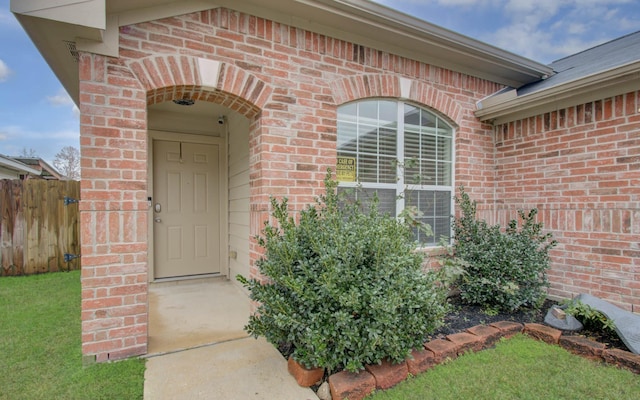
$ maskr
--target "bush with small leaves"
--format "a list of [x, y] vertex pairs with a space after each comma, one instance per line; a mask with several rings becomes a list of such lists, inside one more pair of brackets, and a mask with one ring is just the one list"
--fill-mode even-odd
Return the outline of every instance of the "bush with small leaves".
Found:
[[250, 317], [246, 330], [255, 336], [263, 336], [274, 345], [293, 344], [293, 358], [306, 367], [323, 367], [333, 371], [343, 368], [355, 372], [363, 369], [366, 364], [375, 364], [386, 358], [396, 362], [402, 362], [414, 348], [421, 348], [426, 334], [441, 326], [446, 310], [446, 290], [436, 283], [436, 274], [422, 272], [423, 256], [415, 250], [410, 228], [389, 216], [379, 214], [375, 199], [364, 213], [359, 206], [339, 203], [335, 181], [330, 179], [330, 170], [325, 180], [326, 194], [300, 212], [297, 219], [290, 215], [286, 198], [281, 201], [271, 200], [272, 214], [277, 224], [266, 223], [259, 244], [265, 248], [265, 256], [256, 264], [265, 281], [240, 279], [248, 288], [252, 299], [259, 303], [256, 313]]
[[461, 297], [466, 302], [483, 306], [489, 309], [498, 309], [508, 311], [514, 311], [524, 307], [538, 308], [544, 300], [548, 283], [546, 272], [550, 265], [549, 250], [557, 244], [550, 233], [542, 234], [543, 224], [535, 222], [536, 208], [527, 213], [519, 209], [518, 214], [522, 222], [520, 227], [517, 220], [511, 220], [503, 233], [499, 225], [489, 226], [485, 221], [476, 219], [476, 202], [471, 200], [464, 188], [460, 188], [460, 197], [455, 198], [462, 215], [454, 220], [455, 255], [467, 261], [466, 273], [460, 283]]
[[614, 322], [603, 314], [590, 306], [578, 300], [571, 300], [567, 305], [564, 311], [573, 316], [581, 322], [586, 330], [597, 332], [602, 332], [608, 335], [617, 335]]

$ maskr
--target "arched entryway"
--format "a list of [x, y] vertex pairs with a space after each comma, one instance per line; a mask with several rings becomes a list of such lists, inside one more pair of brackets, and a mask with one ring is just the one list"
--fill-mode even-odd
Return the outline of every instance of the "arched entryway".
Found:
[[249, 300], [235, 279], [236, 275], [250, 276], [250, 217], [251, 191], [249, 178], [252, 172], [251, 154], [258, 150], [251, 148], [251, 138], [260, 136], [260, 103], [271, 90], [262, 81], [231, 65], [196, 58], [168, 56], [150, 58], [132, 63], [131, 68], [147, 88], [148, 182], [149, 303], [148, 354], [164, 353], [247, 336], [243, 329], [250, 312]]
[[187, 93], [176, 102], [167, 101], [150, 105], [148, 109], [150, 214], [149, 219], [149, 354], [165, 353], [245, 337], [244, 327], [250, 311], [249, 300], [234, 280], [234, 275], [241, 274], [247, 276], [249, 272], [249, 238], [246, 232], [249, 222], [249, 118], [221, 104], [195, 99], [201, 97], [193, 93]]

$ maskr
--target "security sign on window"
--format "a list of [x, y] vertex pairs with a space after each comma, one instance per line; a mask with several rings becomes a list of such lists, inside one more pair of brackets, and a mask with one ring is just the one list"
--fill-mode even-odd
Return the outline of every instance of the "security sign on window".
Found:
[[356, 182], [356, 159], [353, 157], [338, 157], [337, 160], [336, 173], [336, 177], [338, 181], [343, 182]]

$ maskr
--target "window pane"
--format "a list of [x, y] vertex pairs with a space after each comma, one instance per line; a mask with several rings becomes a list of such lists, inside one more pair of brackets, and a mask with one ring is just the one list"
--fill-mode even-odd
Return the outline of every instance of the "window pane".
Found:
[[358, 103], [359, 109], [359, 120], [361, 123], [365, 123], [373, 125], [377, 124], [378, 116], [377, 105], [378, 101], [363, 101]]
[[435, 128], [437, 119], [435, 116], [428, 112], [424, 110], [421, 110], [421, 116], [420, 125], [423, 127], [431, 128]]
[[376, 183], [378, 182], [378, 157], [374, 154], [370, 155], [366, 154], [359, 154], [357, 161], [357, 177], [361, 182]]
[[404, 119], [405, 129], [409, 129], [413, 128], [415, 130], [419, 130], [420, 122], [420, 111], [418, 108], [408, 104], [404, 104]]
[[339, 120], [338, 125], [338, 132], [337, 145], [338, 151], [357, 151], [357, 128], [356, 124], [352, 123], [340, 122]]
[[420, 197], [420, 206], [419, 204], [420, 209], [424, 214], [426, 216], [432, 217], [436, 216], [436, 191], [420, 191], [421, 196]]
[[387, 128], [381, 127], [379, 130], [379, 153], [385, 155], [390, 155], [394, 157], [397, 157], [396, 141], [397, 135], [395, 127]]
[[379, 183], [396, 183], [396, 157], [382, 157], [382, 155], [379, 159]]
[[440, 218], [435, 218], [432, 228], [434, 235], [432, 239], [436, 245], [438, 243], [444, 238], [447, 242], [451, 236], [450, 228], [451, 230], [451, 224], [450, 217], [445, 218], [444, 217]]
[[421, 159], [426, 160], [436, 160], [436, 138], [431, 135], [427, 135], [423, 134], [421, 137]]
[[439, 136], [448, 137], [449, 139], [452, 135], [452, 129], [447, 126], [446, 125], [444, 122], [440, 121], [439, 120], [438, 129], [437, 131]]
[[379, 200], [378, 208], [380, 213], [390, 215], [396, 217], [396, 193], [395, 189], [368, 189], [364, 188], [366, 189], [362, 189], [363, 195], [362, 194], [363, 200], [363, 210], [368, 211], [371, 200], [374, 198], [374, 195], [376, 192]]
[[341, 205], [358, 201], [363, 211], [368, 212], [375, 195], [377, 194], [379, 202], [378, 205], [378, 209], [380, 213], [395, 216], [396, 214], [396, 194], [395, 189], [383, 189], [343, 187], [339, 187], [338, 190], [339, 198]]
[[419, 168], [419, 163], [412, 161], [405, 161], [404, 174], [404, 180], [405, 184], [410, 185], [417, 185], [421, 184], [421, 176]]
[[342, 121], [346, 121], [355, 122], [357, 115], [357, 107], [358, 103], [351, 103], [339, 107], [338, 112], [338, 119]]
[[360, 124], [358, 127], [358, 142], [359, 140], [358, 149], [361, 152], [371, 153], [373, 154], [377, 153], [378, 146], [377, 139], [377, 128], [373, 126]]
[[435, 191], [435, 216], [441, 217], [450, 218], [451, 214], [451, 201], [452, 197], [451, 192], [447, 191]]
[[410, 190], [405, 193], [405, 206], [412, 206], [417, 208], [421, 211], [423, 215], [420, 221], [429, 225], [434, 233], [434, 237], [426, 237], [423, 232], [419, 232], [417, 229], [413, 232], [417, 240], [424, 244], [437, 244], [442, 236], [450, 237], [450, 214], [451, 196], [450, 192], [446, 191]]
[[[417, 218], [418, 222], [432, 226], [433, 220], [429, 213], [428, 207], [424, 207], [429, 198], [433, 199], [433, 193], [428, 191], [413, 190], [405, 191], [405, 207], [415, 207], [423, 213], [422, 217]], [[423, 231], [415, 227], [413, 230], [414, 235], [414, 239], [421, 243], [426, 243], [428, 239]]]
[[[424, 231], [416, 227], [412, 228], [414, 240], [423, 245], [429, 245], [434, 244], [433, 237], [426, 235]], [[416, 220], [424, 225], [429, 225], [427, 226], [432, 227], [434, 223], [433, 218], [420, 218]]]
[[397, 109], [398, 107], [397, 102], [393, 101], [378, 101], [379, 109], [379, 120], [381, 125], [385, 125], [389, 124], [395, 126], [397, 122], [397, 113], [398, 113]]
[[416, 132], [405, 132], [405, 138], [404, 143], [405, 147], [404, 154], [404, 180], [406, 184], [418, 184], [420, 180], [420, 151], [419, 147], [420, 139], [420, 134]]
[[421, 164], [421, 168], [419, 178], [419, 184], [424, 185], [436, 185], [436, 167], [435, 163], [422, 161]]
[[451, 159], [451, 138], [438, 137], [437, 142], [437, 160], [450, 161]]
[[405, 159], [413, 159], [417, 160], [420, 156], [420, 134], [416, 132], [405, 131], [405, 137], [404, 141], [405, 149], [405, 153], [404, 155]]
[[444, 237], [448, 241], [451, 236], [451, 192], [445, 191], [437, 191], [435, 194], [435, 209], [434, 232], [434, 238], [436, 244]]
[[343, 208], [347, 205], [351, 205], [355, 203], [356, 199], [356, 194], [357, 188], [353, 187], [338, 187], [337, 189], [338, 197], [338, 201], [339, 207]]
[[437, 162], [437, 180], [436, 184], [443, 186], [451, 186], [451, 163], [447, 162]]

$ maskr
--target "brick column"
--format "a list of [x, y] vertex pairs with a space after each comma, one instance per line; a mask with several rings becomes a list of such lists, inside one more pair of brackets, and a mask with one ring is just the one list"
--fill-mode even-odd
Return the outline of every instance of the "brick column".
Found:
[[147, 287], [148, 277], [147, 254], [147, 161], [146, 96], [135, 79], [108, 75], [109, 59], [98, 55], [84, 54], [80, 58], [80, 94], [82, 175], [80, 204], [82, 256], [82, 350], [86, 361], [106, 361], [147, 353]]

